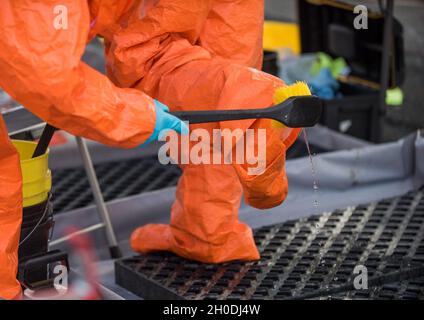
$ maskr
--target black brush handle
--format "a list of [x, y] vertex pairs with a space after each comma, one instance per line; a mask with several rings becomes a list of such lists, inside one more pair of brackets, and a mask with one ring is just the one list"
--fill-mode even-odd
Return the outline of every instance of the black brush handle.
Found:
[[175, 116], [184, 121], [188, 121], [192, 124], [204, 123], [224, 121], [239, 120], [250, 119], [265, 118], [269, 114], [269, 110], [267, 109], [249, 109], [227, 110], [193, 111], [185, 111], [171, 112], [171, 114]]
[[41, 136], [32, 156], [32, 158], [34, 158], [42, 155], [46, 153], [47, 150], [52, 138], [54, 133], [57, 129], [54, 127], [48, 124], [46, 124], [46, 125]]
[[259, 119], [264, 118], [276, 120], [291, 128], [312, 127], [318, 122], [321, 115], [322, 107], [322, 102], [317, 96], [295, 96], [287, 99], [283, 102], [274, 106], [266, 108], [252, 109], [224, 110], [181, 111], [170, 113], [183, 120], [188, 121], [193, 124], [199, 123], [251, 119]]

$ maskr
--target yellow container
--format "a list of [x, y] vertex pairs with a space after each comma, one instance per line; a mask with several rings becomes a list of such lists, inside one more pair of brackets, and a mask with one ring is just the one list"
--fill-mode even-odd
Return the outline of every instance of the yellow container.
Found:
[[52, 185], [51, 173], [48, 167], [48, 151], [44, 154], [35, 158], [31, 158], [37, 144], [33, 142], [18, 140], [12, 140], [13, 144], [19, 153], [22, 173], [23, 177], [23, 206], [26, 207], [32, 206], [46, 201]]
[[290, 48], [295, 54], [299, 54], [301, 50], [300, 37], [300, 33], [298, 25], [293, 23], [286, 23], [274, 21], [265, 21], [264, 25], [263, 42], [263, 49], [271, 51], [277, 51], [282, 48]]

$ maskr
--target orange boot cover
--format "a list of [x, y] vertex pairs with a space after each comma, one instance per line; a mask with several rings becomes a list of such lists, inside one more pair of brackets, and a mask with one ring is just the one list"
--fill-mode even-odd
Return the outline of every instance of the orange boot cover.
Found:
[[7, 299], [12, 299], [20, 297], [21, 287], [16, 278], [18, 266], [18, 250], [22, 217], [22, 180], [20, 168], [19, 155], [9, 140], [5, 126], [2, 118], [0, 115], [0, 214], [0, 298]]

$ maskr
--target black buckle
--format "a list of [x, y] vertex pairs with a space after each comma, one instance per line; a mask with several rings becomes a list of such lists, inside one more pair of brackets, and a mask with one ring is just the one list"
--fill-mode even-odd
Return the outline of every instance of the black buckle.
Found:
[[[41, 288], [52, 287], [54, 282], [54, 276], [50, 278], [47, 274], [47, 268], [49, 264], [56, 262], [66, 267], [68, 273], [69, 275], [69, 263], [67, 254], [59, 250], [54, 250], [46, 253], [29, 257], [27, 260], [23, 261], [19, 264], [19, 268], [20, 280], [22, 286], [31, 290], [35, 290]], [[37, 269], [39, 270], [45, 268], [47, 279], [42, 280], [33, 282], [31, 280], [27, 280], [30, 278], [31, 270]]]

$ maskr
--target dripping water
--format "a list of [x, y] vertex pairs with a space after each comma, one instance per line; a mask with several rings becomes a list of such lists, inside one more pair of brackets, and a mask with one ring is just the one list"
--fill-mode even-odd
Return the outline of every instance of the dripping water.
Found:
[[305, 128], [302, 129], [302, 130], [304, 138], [308, 153], [311, 166], [312, 177], [313, 183], [313, 188], [314, 196], [313, 205], [316, 209], [319, 205], [318, 198], [318, 190], [319, 188], [316, 174], [316, 170], [315, 165], [313, 160], [313, 156], [311, 152], [310, 147], [308, 140], [307, 133]]

